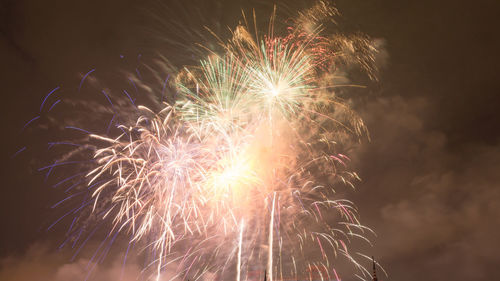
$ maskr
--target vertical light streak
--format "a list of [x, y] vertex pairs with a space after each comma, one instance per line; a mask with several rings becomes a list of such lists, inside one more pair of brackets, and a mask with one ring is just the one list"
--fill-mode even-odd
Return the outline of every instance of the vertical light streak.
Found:
[[275, 204], [276, 194], [274, 191], [273, 196], [272, 207], [271, 211], [269, 227], [269, 232], [268, 243], [269, 247], [268, 251], [268, 264], [267, 266], [269, 274], [269, 281], [273, 280], [273, 234], [274, 218], [274, 214]]
[[244, 228], [244, 221], [242, 218], [240, 225], [239, 241], [238, 246], [238, 251], [237, 270], [237, 281], [240, 281], [241, 279], [241, 262], [242, 244]]

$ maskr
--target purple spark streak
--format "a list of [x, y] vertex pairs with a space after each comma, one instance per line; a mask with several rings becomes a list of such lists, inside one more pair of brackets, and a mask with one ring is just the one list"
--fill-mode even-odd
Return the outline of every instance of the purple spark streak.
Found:
[[60, 88], [59, 86], [55, 88], [52, 91], [47, 94], [43, 100], [43, 101], [40, 107], [40, 114], [46, 101], [50, 95]]
[[56, 105], [60, 102], [61, 102], [61, 99], [58, 100], [52, 104], [48, 111], [50, 112], [55, 106]]
[[134, 81], [130, 78], [129, 79], [130, 83], [131, 82], [135, 89], [136, 93], [138, 93], [138, 89]]
[[[102, 262], [105, 258], [110, 250], [112, 245], [120, 232], [115, 232], [111, 240], [105, 248], [101, 254], [101, 255], [98, 260], [98, 262]], [[111, 234], [110, 232], [109, 234]]]
[[123, 90], [123, 91], [127, 96], [130, 100], [133, 105], [135, 106], [135, 105], [134, 101], [126, 90]]
[[80, 184], [83, 180], [81, 180], [79, 181], [67, 188], [64, 192], [67, 193], [72, 190], [72, 189]]
[[167, 85], [168, 79], [169, 81], [170, 74], [168, 74], [163, 84], [162, 92], [160, 93], [162, 93], [160, 102], [163, 102], [165, 90]]
[[72, 255], [71, 261], [75, 261], [74, 260], [79, 253], [83, 247], [88, 241], [95, 233], [100, 227], [101, 226], [99, 223], [99, 225], [94, 228], [94, 229], [84, 241], [77, 250], [73, 256]]
[[40, 116], [37, 116], [35, 117], [26, 123], [23, 127], [21, 131], [21, 132], [24, 131], [25, 128], [34, 121], [40, 118]]
[[53, 164], [39, 168], [38, 171], [41, 171], [54, 168], [54, 167], [71, 164], [74, 164], [88, 162], [94, 162], [94, 160], [87, 160], [85, 161], [75, 161], [59, 162], [55, 161]]
[[83, 232], [83, 228], [81, 228], [78, 235], [72, 245], [72, 248], [74, 248], [76, 244], [79, 240], [81, 235]]
[[84, 172], [80, 172], [82, 173], [78, 173], [72, 176], [66, 178], [53, 185], [54, 189], [55, 188], [60, 185], [78, 176], [85, 174]]
[[107, 127], [106, 134], [109, 134], [109, 131], [112, 124], [116, 116], [116, 114], [114, 114]]
[[52, 206], [51, 207], [51, 208], [55, 208], [67, 200], [68, 200], [84, 193], [84, 191], [83, 191], [76, 193], [69, 196], [58, 202]]
[[120, 278], [119, 280], [122, 280], [123, 278], [124, 273], [124, 269], [126, 264], [127, 257], [130, 249], [130, 247], [132, 244], [132, 242], [129, 242], [128, 245], [126, 252], [124, 256], [124, 258], [121, 271]]
[[84, 75], [79, 85], [78, 92], [80, 92], [82, 86], [85, 80], [88, 76], [90, 74], [96, 70], [97, 69], [93, 69], [91, 70]]
[[72, 229], [77, 218], [76, 216], [75, 216], [67, 232], [66, 231], [67, 235]]
[[92, 133], [88, 131], [77, 127], [71, 126], [67, 126], [64, 128], [68, 129], [72, 129], [87, 133], [87, 134], [91, 135]]
[[141, 80], [143, 79], [140, 73], [138, 68], [135, 69], [136, 73]]
[[26, 150], [26, 146], [23, 147], [16, 152], [11, 156], [11, 158], [15, 158], [17, 155], [25, 150]]
[[81, 147], [82, 145], [69, 142], [49, 142], [48, 145], [49, 145], [48, 149], [51, 149], [53, 146], [58, 145], [69, 145], [74, 146]]
[[76, 208], [75, 208], [71, 210], [66, 213], [58, 219], [47, 228], [47, 232], [48, 231], [53, 227], [60, 221], [64, 218], [69, 214], [75, 211]]
[[106, 98], [113, 108], [114, 105], [111, 101], [109, 97], [105, 91], [103, 89], [101, 92]]

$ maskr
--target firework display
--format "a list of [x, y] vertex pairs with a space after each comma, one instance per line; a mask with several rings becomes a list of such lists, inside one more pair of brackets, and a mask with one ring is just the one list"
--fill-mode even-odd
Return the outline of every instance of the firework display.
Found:
[[[39, 169], [48, 175], [63, 167], [71, 166], [72, 172], [56, 184], [64, 187], [67, 197], [56, 205], [65, 205], [68, 211], [54, 223], [69, 221], [66, 238], [63, 244], [80, 250], [91, 237], [103, 232], [104, 238], [91, 261], [96, 265], [104, 258], [117, 237], [125, 237], [128, 242], [124, 259], [125, 266], [128, 252], [133, 248], [144, 255], [144, 278], [164, 280], [262, 280], [256, 272], [267, 272], [267, 280], [295, 280], [299, 278], [311, 280], [341, 280], [335, 261], [343, 257], [352, 264], [361, 280], [371, 275], [356, 259], [367, 257], [349, 249], [352, 240], [369, 240], [364, 236], [372, 231], [360, 223], [355, 205], [342, 197], [342, 188], [351, 188], [359, 176], [349, 168], [349, 158], [343, 154], [346, 144], [367, 134], [363, 122], [336, 93], [343, 67], [360, 66], [372, 79], [375, 74], [373, 64], [376, 51], [368, 37], [361, 35], [324, 34], [321, 22], [332, 18], [338, 12], [321, 0], [311, 9], [301, 12], [282, 33], [274, 30], [274, 22], [263, 35], [246, 23], [235, 28], [229, 40], [219, 42], [220, 51], [206, 50], [207, 56], [200, 59], [198, 65], [184, 67], [172, 74], [167, 83], [172, 92], [167, 102], [163, 101], [164, 92], [149, 91], [159, 103], [150, 106], [146, 103], [141, 104], [125, 90], [119, 93], [125, 102], [105, 89], [99, 90], [106, 100], [105, 108], [113, 115], [103, 134], [92, 133], [73, 125], [63, 127], [79, 137], [50, 143], [51, 147], [59, 147], [60, 155], [54, 163]], [[146, 88], [136, 77], [130, 80], [136, 90]], [[175, 272], [166, 279], [163, 272]]]

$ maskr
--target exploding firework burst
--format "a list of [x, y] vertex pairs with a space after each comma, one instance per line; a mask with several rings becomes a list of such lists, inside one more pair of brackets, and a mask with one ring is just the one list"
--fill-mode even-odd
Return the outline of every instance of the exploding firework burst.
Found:
[[343, 144], [366, 133], [363, 122], [335, 93], [335, 71], [344, 65], [357, 62], [373, 77], [374, 49], [369, 38], [363, 36], [323, 35], [320, 22], [338, 13], [321, 0], [316, 6], [302, 13], [283, 34], [274, 33], [274, 22], [265, 36], [252, 35], [247, 25], [237, 26], [230, 41], [220, 42], [223, 52], [209, 51], [197, 66], [185, 67], [175, 75], [172, 84], [177, 93], [173, 102], [163, 104], [158, 112], [139, 105], [124, 91], [133, 106], [114, 105], [106, 92], [102, 91], [112, 107], [114, 129], [104, 134], [88, 134], [80, 141], [52, 143], [78, 147], [42, 170], [47, 171], [68, 163], [76, 163], [80, 167], [77, 174], [60, 182], [73, 184], [66, 190], [70, 195], [63, 201], [80, 196], [85, 198], [62, 217], [73, 217], [64, 244], [83, 245], [95, 232], [96, 226], [108, 227], [105, 240], [97, 251], [103, 257], [112, 243], [120, 233], [129, 238], [129, 245], [139, 245], [148, 255], [145, 271], [159, 279], [163, 271], [175, 264], [175, 278], [198, 279], [211, 273], [217, 279], [253, 280], [253, 271], [266, 269], [270, 280], [285, 280], [286, 276], [298, 278], [307, 272], [308, 278], [326, 280], [339, 279], [334, 260], [342, 255], [358, 269], [362, 279], [370, 274], [357, 262], [348, 247], [352, 239], [367, 240], [364, 234], [371, 231], [359, 222], [355, 204], [338, 196], [336, 190], [341, 186], [351, 186], [359, 177], [349, 169], [349, 158], [341, 153]]

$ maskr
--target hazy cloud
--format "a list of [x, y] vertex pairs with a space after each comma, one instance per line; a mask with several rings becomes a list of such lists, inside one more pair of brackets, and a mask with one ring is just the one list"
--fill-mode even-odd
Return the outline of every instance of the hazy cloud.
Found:
[[425, 278], [431, 280], [478, 280], [499, 274], [499, 269], [491, 265], [500, 262], [500, 258], [492, 246], [496, 244], [500, 210], [500, 188], [500, 145], [487, 145], [476, 143], [465, 144], [452, 149], [445, 134], [432, 128], [433, 120], [429, 120], [429, 116], [435, 116], [437, 109], [428, 98], [403, 99], [397, 96], [381, 98], [368, 103], [362, 112], [372, 132], [372, 143], [363, 146], [358, 159], [364, 181], [358, 203], [365, 212], [360, 213], [366, 218], [365, 223], [374, 227], [379, 236], [376, 240], [375, 254], [380, 256], [387, 266], [390, 274], [397, 276], [406, 276], [404, 280], [419, 280]]
[[0, 280], [5, 281], [57, 281], [84, 280], [115, 281], [128, 281], [137, 280], [140, 274], [140, 269], [135, 263], [135, 259], [131, 256], [125, 267], [122, 266], [123, 259], [115, 259], [103, 264], [99, 264], [93, 269], [93, 263], [89, 263], [88, 257], [91, 252], [92, 247], [88, 247], [87, 253], [82, 253], [75, 261], [71, 261], [71, 256], [72, 252], [69, 250], [56, 251], [53, 246], [47, 243], [37, 243], [30, 246], [26, 253], [22, 255], [4, 258], [0, 260]]

